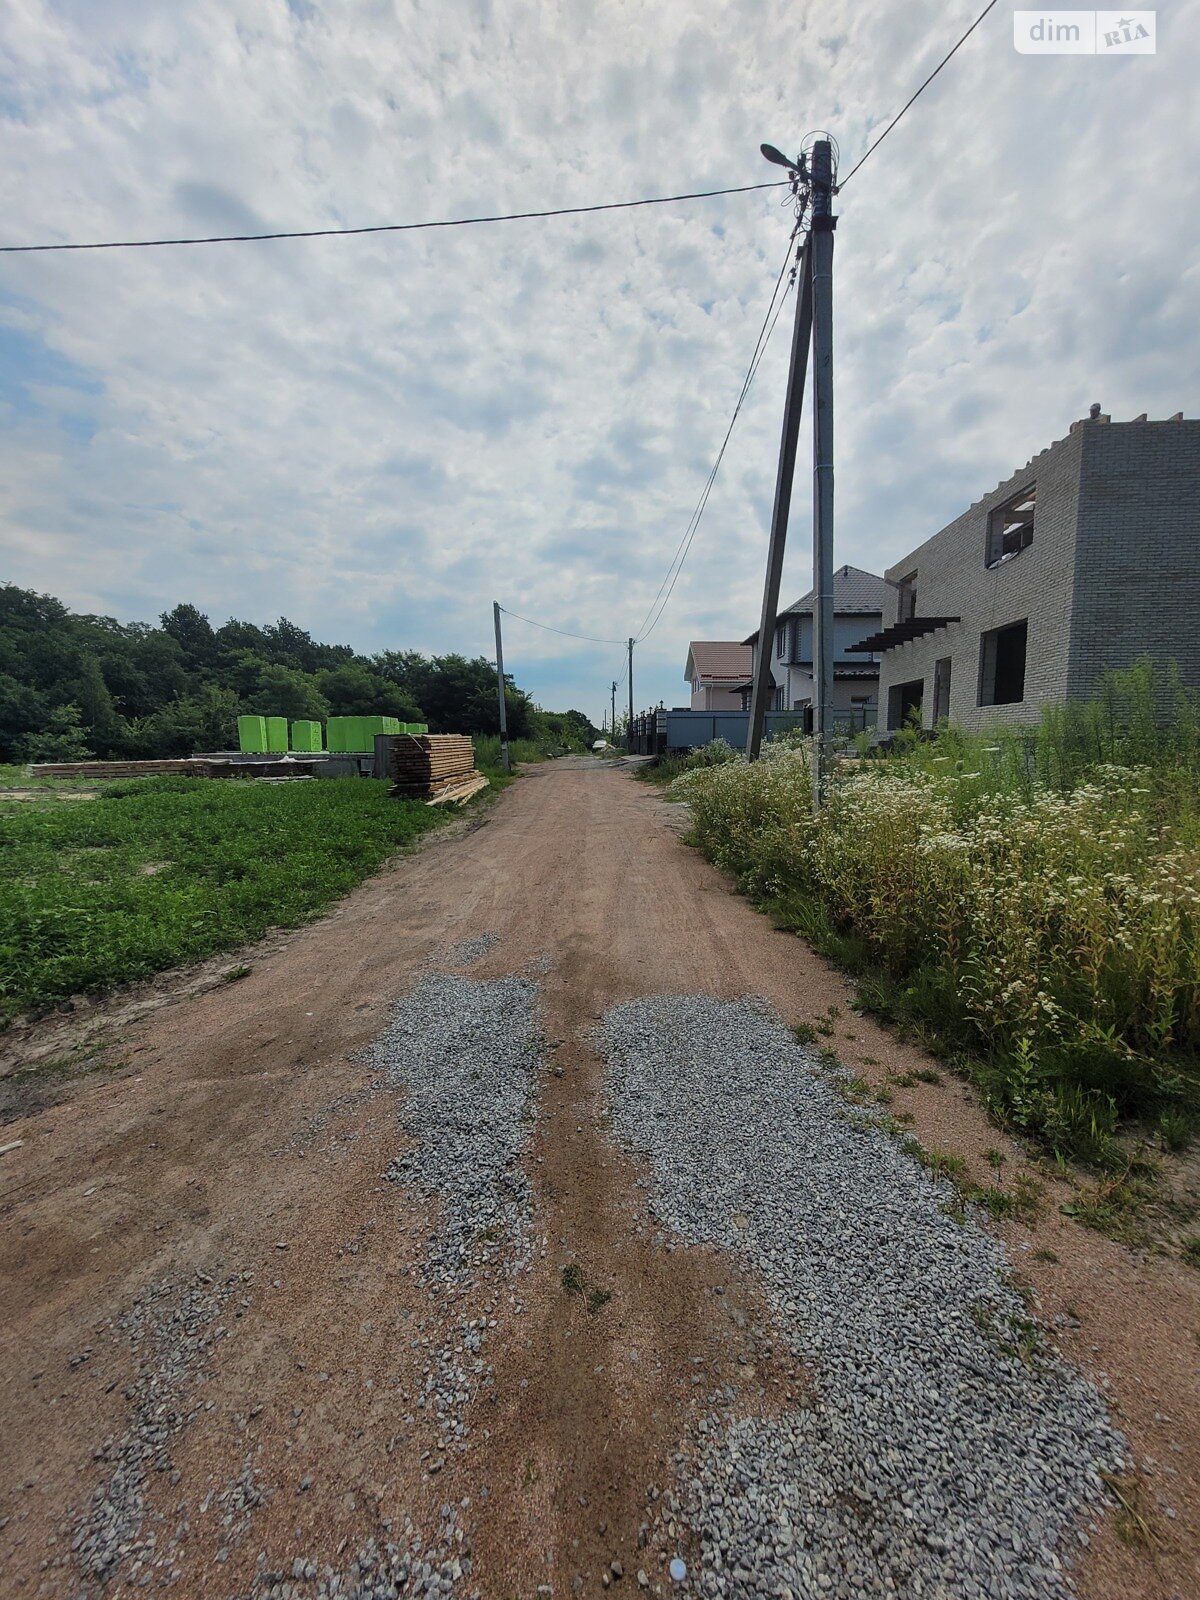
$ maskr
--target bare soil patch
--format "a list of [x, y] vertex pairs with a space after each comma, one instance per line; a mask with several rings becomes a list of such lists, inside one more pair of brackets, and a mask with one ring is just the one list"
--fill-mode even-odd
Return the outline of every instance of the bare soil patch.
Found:
[[[289, 1574], [296, 1559], [343, 1563], [365, 1541], [458, 1506], [482, 1594], [598, 1592], [602, 1565], [621, 1562], [629, 1589], [645, 1556], [638, 1538], [698, 1401], [718, 1381], [736, 1388], [735, 1410], [803, 1403], [805, 1374], [781, 1360], [758, 1292], [713, 1251], [669, 1249], [648, 1223], [636, 1165], [611, 1142], [592, 1032], [606, 1006], [645, 993], [763, 994], [787, 1022], [830, 1025], [823, 1040], [874, 1085], [937, 1065], [850, 1009], [851, 986], [796, 938], [776, 931], [664, 826], [658, 796], [601, 763], [560, 761], [530, 770], [480, 822], [446, 831], [354, 892], [332, 914], [230, 962], [251, 972], [188, 989], [177, 976], [132, 995], [4, 1037], [6, 1060], [18, 1069], [66, 1054], [94, 1022], [120, 1070], [78, 1077], [52, 1103], [26, 1107], [5, 1133], [23, 1145], [0, 1158], [0, 1424], [11, 1462], [0, 1492], [0, 1560], [14, 1594], [76, 1595], [69, 1531], [110, 1468], [92, 1453], [128, 1425], [126, 1388], [136, 1367], [119, 1319], [154, 1284], [237, 1274], [247, 1289], [232, 1299], [194, 1395], [202, 1400], [147, 1489], [147, 1523], [183, 1551], [173, 1592], [184, 1597], [248, 1593], [263, 1558]], [[397, 1424], [418, 1376], [412, 1326], [435, 1317], [415, 1272], [430, 1214], [406, 1189], [380, 1181], [398, 1146], [398, 1096], [372, 1082], [360, 1055], [422, 971], [451, 969], [454, 946], [469, 952], [472, 976], [538, 975], [550, 1054], [526, 1169], [533, 1185], [536, 1257], [520, 1281], [522, 1313], [503, 1315], [494, 1335], [495, 1396], [473, 1403], [471, 1449], [429, 1474], [430, 1424]], [[1127, 1492], [1141, 1519], [1110, 1517], [1087, 1551], [1077, 1587], [1090, 1600], [1200, 1593], [1200, 1274], [1152, 1256], [1138, 1257], [1058, 1213], [1055, 1187], [1036, 1172], [1046, 1194], [1039, 1221], [1001, 1229], [1058, 1341], [1105, 1390], [1143, 1469]], [[978, 1183], [996, 1181], [985, 1152], [1005, 1148], [1004, 1185], [1026, 1166], [958, 1080], [890, 1087], [920, 1141], [965, 1156]], [[127, 1573], [107, 1593], [133, 1592]], [[583, 1293], [563, 1284], [577, 1266]]]

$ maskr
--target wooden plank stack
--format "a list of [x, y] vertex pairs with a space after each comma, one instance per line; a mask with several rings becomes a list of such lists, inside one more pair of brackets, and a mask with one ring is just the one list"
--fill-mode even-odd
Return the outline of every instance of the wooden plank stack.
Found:
[[72, 763], [33, 763], [28, 769], [31, 776], [38, 777], [100, 780], [140, 778], [154, 776], [176, 776], [210, 778], [296, 777], [312, 776], [319, 762], [315, 759], [284, 760], [265, 754], [261, 760], [232, 761], [219, 759], [187, 758], [152, 760], [94, 760]]
[[422, 799], [432, 805], [464, 800], [484, 786], [487, 780], [475, 770], [473, 742], [467, 735], [399, 735], [388, 738], [387, 745], [386, 772], [392, 783], [390, 792], [395, 798]]

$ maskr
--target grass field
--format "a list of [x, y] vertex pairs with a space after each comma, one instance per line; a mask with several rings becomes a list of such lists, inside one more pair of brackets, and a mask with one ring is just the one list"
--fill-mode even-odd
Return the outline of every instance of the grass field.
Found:
[[171, 778], [109, 783], [97, 798], [72, 804], [30, 802], [0, 806], [0, 1025], [22, 1012], [48, 1007], [74, 994], [97, 992], [251, 942], [273, 927], [293, 927], [319, 912], [418, 837], [448, 820], [446, 809], [390, 799], [386, 784], [354, 779], [278, 784]]

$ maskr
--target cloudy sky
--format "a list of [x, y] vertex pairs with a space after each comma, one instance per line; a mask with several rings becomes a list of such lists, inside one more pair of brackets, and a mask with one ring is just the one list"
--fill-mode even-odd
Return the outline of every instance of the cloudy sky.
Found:
[[[788, 237], [778, 194], [761, 193], [648, 210], [433, 233], [0, 259], [0, 577], [54, 593], [75, 608], [148, 621], [180, 600], [263, 623], [285, 614], [329, 642], [491, 654], [491, 601], [564, 628], [617, 639], [640, 629], [719, 445]], [[982, 3], [624, 0], [0, 0], [1, 243], [370, 224], [548, 207], [762, 181], [761, 140], [793, 149], [817, 127], [837, 135], [844, 173], [960, 33]], [[841, 196], [836, 267], [837, 559], [881, 571], [1101, 401], [1115, 418], [1200, 411], [1200, 0], [1160, 7], [1155, 58], [1018, 56], [1009, 9], [997, 8]], [[756, 625], [786, 360], [786, 321], [770, 347], [670, 607], [636, 655], [637, 704], [685, 702], [682, 667], [689, 638], [742, 637]], [[548, 706], [602, 712], [621, 649], [578, 644], [510, 622], [506, 664]], [[808, 472], [800, 470], [784, 600], [810, 585]]]

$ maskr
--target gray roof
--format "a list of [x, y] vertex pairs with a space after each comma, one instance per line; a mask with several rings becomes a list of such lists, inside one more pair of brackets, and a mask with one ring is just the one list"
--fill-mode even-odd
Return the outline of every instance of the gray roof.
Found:
[[[833, 587], [835, 615], [865, 615], [882, 614], [894, 608], [894, 588], [884, 577], [846, 564], [835, 570]], [[812, 614], [814, 591], [810, 591], [778, 614], [778, 617], [795, 614]], [[744, 642], [751, 645], [758, 636], [758, 628]]]
[[[835, 571], [833, 589], [835, 614], [867, 614], [884, 611], [888, 603], [888, 596], [895, 592], [884, 577], [849, 565], [844, 565]], [[810, 591], [779, 614], [811, 614], [813, 606], [814, 591]]]

